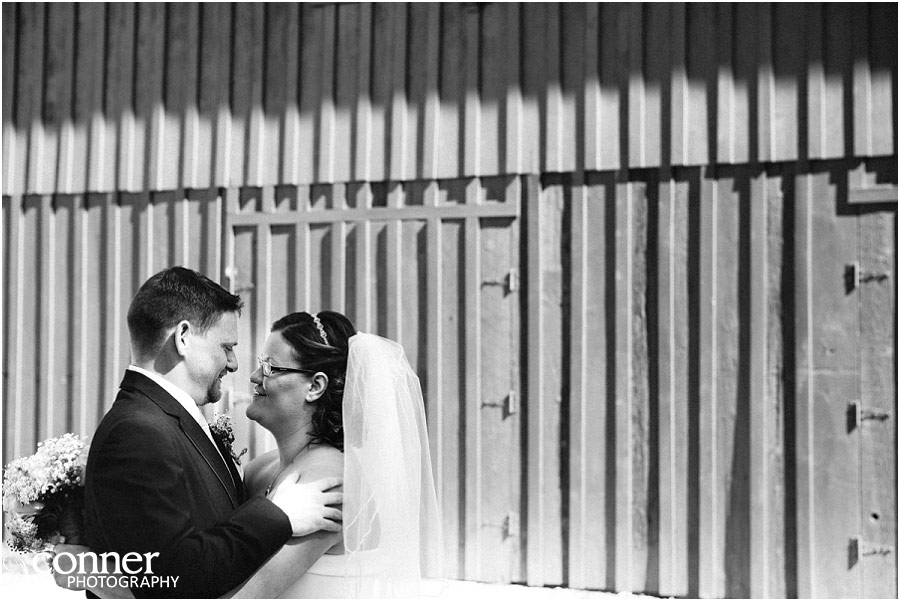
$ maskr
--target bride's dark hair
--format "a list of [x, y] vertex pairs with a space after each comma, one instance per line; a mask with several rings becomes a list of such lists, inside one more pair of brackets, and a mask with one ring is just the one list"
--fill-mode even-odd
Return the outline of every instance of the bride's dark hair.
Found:
[[328, 376], [328, 384], [324, 393], [314, 404], [311, 435], [313, 444], [328, 444], [343, 451], [342, 404], [348, 357], [349, 338], [356, 333], [355, 327], [347, 317], [334, 311], [321, 311], [317, 316], [325, 332], [324, 338], [313, 316], [305, 312], [295, 312], [279, 319], [272, 326], [272, 332], [279, 332], [292, 348], [296, 359], [304, 369], [322, 372]]

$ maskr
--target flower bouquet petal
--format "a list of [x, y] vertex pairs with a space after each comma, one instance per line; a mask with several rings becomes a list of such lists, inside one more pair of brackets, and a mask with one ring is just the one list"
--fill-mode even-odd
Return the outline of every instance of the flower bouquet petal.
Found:
[[11, 514], [7, 526], [10, 532], [9, 545], [13, 550], [25, 553], [36, 552], [52, 548], [63, 537], [68, 544], [83, 544], [84, 476], [88, 447], [84, 438], [68, 432], [59, 437], [46, 440], [38, 444], [37, 452], [33, 455], [16, 459], [5, 466], [3, 474], [3, 492], [4, 508]]

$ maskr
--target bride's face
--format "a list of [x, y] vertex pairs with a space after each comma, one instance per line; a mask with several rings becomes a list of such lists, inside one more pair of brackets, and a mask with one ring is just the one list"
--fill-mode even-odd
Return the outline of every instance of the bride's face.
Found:
[[302, 368], [294, 357], [291, 347], [278, 331], [269, 334], [259, 358], [269, 362], [273, 368], [271, 376], [264, 376], [261, 364], [252, 374], [250, 379], [254, 386], [254, 396], [246, 411], [247, 417], [271, 431], [290, 431], [297, 428], [307, 427], [312, 407], [306, 401], [311, 385], [310, 374], [290, 371], [279, 371], [278, 367], [297, 369]]

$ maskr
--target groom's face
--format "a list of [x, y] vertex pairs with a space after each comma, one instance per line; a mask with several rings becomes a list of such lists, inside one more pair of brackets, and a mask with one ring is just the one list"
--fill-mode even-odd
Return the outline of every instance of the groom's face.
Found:
[[196, 338], [191, 350], [191, 375], [196, 387], [197, 394], [193, 396], [199, 405], [218, 402], [222, 395], [222, 379], [227, 373], [237, 371], [238, 365], [234, 349], [237, 344], [237, 313], [224, 313], [216, 323]]

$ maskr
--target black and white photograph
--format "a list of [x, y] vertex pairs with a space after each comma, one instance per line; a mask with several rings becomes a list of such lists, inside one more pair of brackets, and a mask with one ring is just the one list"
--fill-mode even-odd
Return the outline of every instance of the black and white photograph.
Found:
[[1, 312], [2, 316], [2, 541], [0, 595], [9, 599], [395, 598], [590, 601], [677, 599], [898, 599], [897, 452], [898, 3], [894, 2], [300, 2], [2, 2]]

